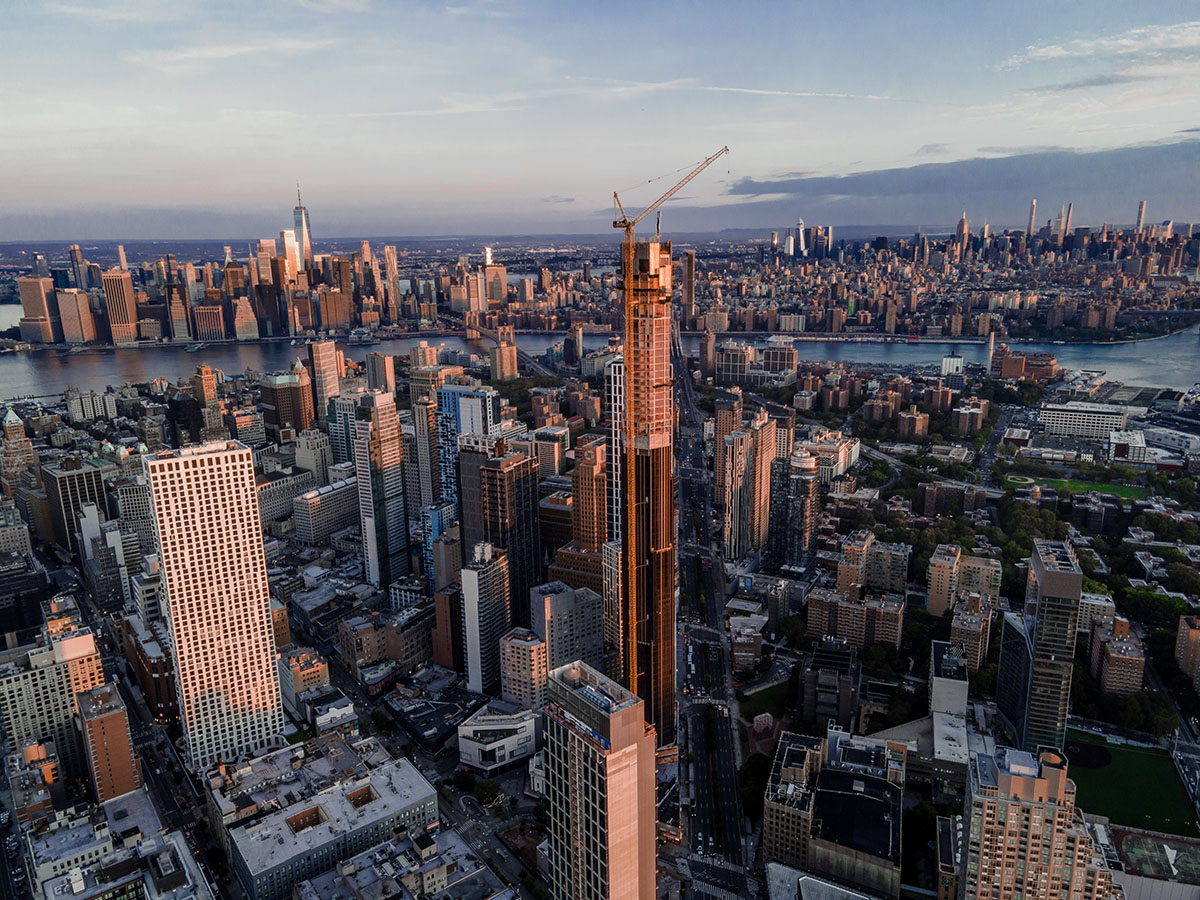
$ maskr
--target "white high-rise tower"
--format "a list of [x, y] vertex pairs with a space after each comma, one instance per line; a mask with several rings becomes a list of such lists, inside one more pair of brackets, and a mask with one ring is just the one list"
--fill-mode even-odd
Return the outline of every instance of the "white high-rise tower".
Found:
[[299, 185], [297, 182], [297, 205], [294, 209], [294, 233], [299, 252], [300, 260], [305, 269], [312, 268], [313, 262], [309, 217], [307, 209], [301, 202]]
[[283, 732], [283, 715], [277, 679], [269, 592], [251, 448], [237, 441], [219, 441], [146, 456], [142, 462], [150, 485], [157, 546], [161, 562], [163, 595], [176, 670], [176, 685], [189, 765], [196, 771], [268, 745]]

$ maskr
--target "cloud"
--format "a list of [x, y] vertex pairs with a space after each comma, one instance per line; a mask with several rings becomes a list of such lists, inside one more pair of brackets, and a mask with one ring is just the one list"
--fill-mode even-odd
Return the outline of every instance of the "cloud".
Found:
[[999, 65], [999, 69], [1015, 69], [1030, 63], [1102, 57], [1121, 57], [1151, 55], [1168, 52], [1200, 53], [1200, 21], [1189, 21], [1166, 25], [1158, 25], [1135, 28], [1112, 36], [1090, 39], [1078, 39], [1059, 43], [1030, 45], [1022, 52], [1011, 56]]
[[1194, 127], [1190, 128], [1182, 129], [1176, 132], [1177, 134], [1200, 133], [1200, 127]]
[[918, 148], [914, 155], [921, 156], [926, 156], [943, 155], [948, 152], [950, 148], [950, 144], [946, 143], [927, 143]]
[[977, 152], [984, 154], [995, 154], [1009, 156], [1039, 154], [1068, 151], [1068, 148], [1058, 145], [1033, 145], [999, 146], [980, 146]]
[[282, 56], [311, 52], [337, 43], [335, 39], [320, 39], [316, 40], [281, 37], [273, 37], [257, 41], [242, 43], [209, 43], [165, 50], [135, 50], [122, 55], [126, 61], [156, 69], [166, 74], [178, 74], [204, 64], [249, 56]]
[[686, 88], [692, 85], [693, 79], [681, 78], [658, 82], [621, 81], [608, 79], [584, 79], [558, 87], [482, 94], [470, 93], [450, 93], [437, 98], [442, 102], [442, 106], [412, 109], [365, 111], [345, 113], [343, 118], [396, 118], [448, 116], [516, 111], [525, 109], [540, 100], [573, 97], [598, 101], [626, 98], [652, 92]]
[[543, 198], [543, 202], [547, 204], [567, 204], [575, 202], [576, 198], [567, 196], [557, 195], [551, 195]]
[[884, 102], [896, 99], [885, 95], [857, 94], [835, 92], [795, 91], [707, 85], [701, 87], [700, 90], [711, 92], [744, 94], [745, 95], [802, 98], [853, 100]]
[[1101, 87], [1117, 86], [1136, 83], [1151, 80], [1155, 76], [1134, 74], [1131, 72], [1113, 72], [1109, 73], [1101, 73], [1065, 82], [1047, 85], [1031, 89], [1029, 93], [1059, 93]]
[[401, 110], [389, 110], [342, 113], [341, 118], [355, 119], [418, 118], [511, 112], [525, 109], [525, 105], [515, 105], [507, 103], [494, 103], [481, 100], [476, 102], [452, 101], [441, 107], [437, 107]]
[[511, 15], [511, 11], [495, 0], [474, 0], [476, 1], [457, 5], [447, 5], [445, 9], [448, 14], [454, 16], [474, 16], [499, 17]]
[[369, 0], [294, 0], [301, 6], [312, 11], [324, 13], [339, 13], [364, 12], [368, 10], [370, 6]]
[[[987, 219], [999, 227], [1025, 225], [1030, 196], [1056, 208], [1060, 202], [1073, 201], [1081, 223], [1120, 222], [1131, 220], [1138, 199], [1148, 199], [1153, 207], [1170, 210], [1173, 218], [1184, 221], [1200, 219], [1200, 208], [1195, 199], [1180, 196], [1178, 189], [1180, 172], [1196, 172], [1200, 153], [1200, 140], [1178, 140], [1171, 142], [1094, 151], [1073, 151], [1060, 148], [1014, 154], [998, 158], [986, 157], [835, 175], [784, 179], [742, 179], [729, 186], [726, 197], [742, 202], [721, 205], [722, 220], [732, 227], [773, 221], [763, 215], [768, 211], [780, 222], [801, 214], [806, 221], [852, 224], [878, 222], [952, 223], [964, 207], [972, 221]], [[672, 215], [683, 220], [680, 228], [714, 215], [712, 207], [686, 207]]]
[[149, 0], [127, 0], [127, 2], [107, 2], [77, 3], [64, 0], [52, 0], [45, 3], [43, 7], [47, 12], [78, 20], [100, 23], [145, 23], [153, 21], [166, 21], [182, 18], [186, 12], [180, 5], [170, 6], [166, 3]]

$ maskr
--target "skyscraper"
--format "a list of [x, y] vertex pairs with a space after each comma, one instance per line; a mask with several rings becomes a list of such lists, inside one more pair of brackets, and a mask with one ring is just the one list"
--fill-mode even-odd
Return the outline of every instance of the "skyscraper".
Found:
[[[541, 561], [538, 509], [539, 498], [536, 461], [522, 452], [515, 451], [484, 461], [480, 466], [480, 504], [477, 513], [482, 523], [483, 539], [507, 553], [512, 606], [513, 624], [529, 627], [529, 591], [540, 581]], [[464, 517], [472, 513], [464, 511]]]
[[805, 450], [797, 449], [790, 456], [775, 459], [772, 464], [770, 520], [770, 532], [767, 557], [770, 565], [780, 568], [800, 569], [810, 562], [815, 550], [814, 541], [819, 498], [819, 478], [817, 458]]
[[576, 464], [572, 473], [573, 519], [572, 525], [573, 539], [587, 552], [598, 554], [608, 537], [606, 466], [607, 457], [606, 444], [602, 438], [586, 441], [582, 438], [576, 446]]
[[1083, 574], [1073, 551], [1066, 542], [1035, 540], [1030, 563], [1024, 614], [1007, 612], [1003, 623], [1000, 663], [997, 678], [997, 707], [1022, 748], [1033, 753], [1041, 747], [1062, 747], [1065, 738]]
[[312, 384], [314, 409], [320, 423], [324, 424], [328, 409], [329, 398], [339, 395], [339, 375], [338, 354], [336, 345], [332, 340], [311, 342], [308, 347]]
[[46, 277], [24, 276], [17, 279], [23, 314], [20, 323], [21, 339], [31, 343], [49, 343], [63, 340], [53, 279]]
[[61, 321], [64, 341], [69, 344], [78, 344], [94, 342], [96, 338], [95, 325], [87, 293], [73, 288], [55, 291]]
[[396, 389], [395, 374], [393, 363], [393, 357], [377, 352], [370, 352], [366, 358], [367, 374], [367, 382], [369, 390], [385, 390], [394, 394]]
[[1036, 211], [1037, 201], [1035, 197], [1031, 202], [1027, 232], [1028, 237], [1032, 237], [1034, 233], [1036, 221]]
[[297, 183], [297, 205], [294, 209], [294, 233], [299, 252], [299, 256], [302, 267], [306, 269], [313, 268], [313, 258], [311, 246], [311, 237], [308, 211], [301, 201], [299, 185]]
[[741, 389], [737, 387], [719, 391], [714, 402], [715, 411], [714, 434], [714, 474], [715, 478], [714, 497], [721, 503], [725, 495], [725, 456], [726, 448], [725, 439], [734, 432], [742, 429], [743, 410]]
[[753, 439], [746, 430], [736, 430], [724, 439], [723, 465], [721, 481], [722, 491], [720, 495], [723, 515], [723, 544], [725, 558], [732, 561], [740, 559], [749, 550], [749, 469]]
[[683, 320], [685, 325], [690, 324], [695, 317], [695, 272], [696, 250], [689, 250], [685, 252], [683, 282]]
[[967, 900], [1001, 900], [1019, 897], [1028, 900], [1047, 900], [1070, 897], [1079, 900], [1117, 900], [1125, 895], [1114, 881], [1103, 854], [1096, 848], [1083, 815], [1075, 805], [1076, 787], [1068, 775], [1067, 760], [1058, 749], [1046, 749], [1036, 754], [1003, 748], [993, 754], [971, 754], [969, 769], [968, 824], [969, 840], [963, 840], [963, 867], [959, 896]]
[[1143, 200], [1139, 202], [1135, 230], [1135, 234], [1140, 236], [1143, 230], [1145, 217], [1146, 201]]
[[405, 485], [402, 436], [393, 393], [375, 391], [359, 395], [354, 448], [363, 550], [367, 579], [375, 586], [385, 588], [409, 573], [408, 519], [405, 501]]
[[264, 374], [260, 380], [260, 400], [263, 411], [264, 424], [275, 440], [281, 439], [281, 431], [290, 429], [298, 433], [309, 427], [315, 420], [311, 380], [306, 368], [298, 360], [288, 372]]
[[761, 550], [767, 545], [769, 533], [769, 516], [771, 504], [771, 466], [776, 456], [776, 422], [768, 416], [766, 409], [760, 407], [751, 420], [749, 427], [751, 442], [750, 457], [747, 468], [749, 503], [748, 533], [751, 548]]
[[626, 509], [623, 553], [625, 608], [623, 665], [625, 686], [645, 701], [645, 712], [663, 745], [675, 742], [675, 604], [674, 465], [673, 461], [674, 403], [670, 354], [671, 328], [672, 262], [670, 244], [654, 240], [635, 243], [626, 262], [625, 359], [626, 371], [625, 464], [624, 468]]
[[549, 849], [551, 897], [555, 900], [632, 900], [656, 896], [655, 737], [653, 727], [647, 724], [643, 700], [582, 662], [574, 662], [549, 673], [545, 749], [547, 806], [550, 820]]
[[510, 630], [511, 622], [509, 571], [508, 559], [505, 553], [485, 542], [474, 545], [471, 551], [471, 558], [461, 571], [463, 624], [468, 690], [477, 693], [494, 693], [499, 689], [501, 680], [501, 638]]
[[441, 497], [444, 502], [458, 502], [458, 436], [465, 434], [490, 436], [498, 433], [500, 421], [500, 396], [492, 387], [485, 387], [476, 379], [459, 376], [448, 379], [436, 388]]
[[625, 506], [624, 482], [622, 477], [624, 458], [623, 442], [625, 425], [624, 421], [625, 399], [625, 367], [623, 357], [615, 357], [604, 366], [604, 399], [608, 429], [608, 442], [606, 463], [608, 475], [608, 540], [622, 541]]
[[113, 343], [117, 344], [134, 342], [137, 338], [137, 311], [131, 273], [119, 270], [102, 273], [102, 284]]
[[1070, 544], [1037, 539], [1030, 562], [1027, 602], [1036, 600], [1035, 625], [1027, 716], [1022, 746], [1031, 753], [1044, 746], [1060, 748], [1064, 746], [1083, 574]]
[[270, 599], [251, 448], [236, 441], [203, 444], [142, 457], [151, 492], [157, 548], [161, 564], [164, 607], [169, 611], [172, 654], [176, 670], [176, 685], [189, 765], [199, 772], [216, 762], [264, 747], [283, 732], [283, 714], [275, 668], [275, 647], [270, 614]]

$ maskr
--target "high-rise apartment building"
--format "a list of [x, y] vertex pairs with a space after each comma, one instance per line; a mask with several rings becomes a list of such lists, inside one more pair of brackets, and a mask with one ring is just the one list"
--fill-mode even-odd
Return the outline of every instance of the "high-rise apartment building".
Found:
[[1060, 747], [1064, 746], [1083, 574], [1072, 548], [1067, 543], [1037, 540], [1030, 563], [1027, 599], [1036, 601], [1035, 626], [1026, 727], [1022, 742], [1024, 749], [1034, 752], [1040, 747]]
[[723, 547], [726, 560], [738, 560], [749, 551], [750, 481], [748, 477], [753, 441], [748, 431], [738, 429], [724, 438], [724, 451], [722, 455], [722, 475], [719, 479], [721, 506], [723, 517]]
[[427, 395], [419, 398], [413, 402], [411, 411], [414, 431], [414, 441], [415, 457], [411, 462], [415, 467], [420, 503], [423, 507], [439, 502], [441, 495], [441, 472], [438, 442], [439, 438], [437, 423], [437, 405], [435, 399]]
[[603, 595], [603, 546], [607, 539], [608, 517], [608, 485], [606, 476], [607, 442], [603, 437], [582, 438], [576, 446], [576, 464], [572, 474], [572, 541], [559, 548], [549, 574], [550, 579], [563, 581], [574, 588], [587, 587]]
[[313, 394], [313, 407], [320, 423], [324, 424], [328, 409], [329, 398], [339, 395], [339, 371], [338, 352], [334, 340], [311, 342], [308, 346], [310, 375]]
[[540, 711], [546, 704], [549, 667], [547, 643], [530, 629], [515, 628], [503, 637], [500, 643], [501, 669], [501, 698], [522, 708]]
[[727, 449], [726, 438], [742, 429], [743, 410], [741, 388], [733, 387], [718, 391], [714, 404], [715, 408], [714, 425], [714, 454], [715, 498], [723, 501], [726, 496], [726, 484], [727, 466], [725, 460]]
[[676, 730], [675, 683], [675, 580], [674, 397], [670, 355], [671, 331], [672, 260], [670, 242], [641, 241], [632, 247], [627, 261], [625, 327], [626, 407], [624, 440], [626, 513], [623, 532], [624, 600], [626, 611], [623, 640], [624, 685], [645, 701], [645, 713], [663, 744], [674, 743]]
[[603, 439], [581, 440], [576, 447], [575, 468], [571, 474], [573, 503], [572, 538], [586, 552], [599, 553], [603, 544], [608, 538], [607, 530], [606, 461], [606, 445]]
[[586, 588], [575, 590], [560, 582], [549, 582], [532, 589], [529, 596], [531, 629], [546, 643], [549, 669], [554, 669], [573, 661], [581, 661], [597, 669], [604, 667], [604, 615], [602, 598], [598, 593]]
[[1095, 845], [1081, 811], [1076, 806], [1076, 785], [1068, 776], [1068, 762], [1058, 749], [1043, 749], [1035, 756], [1031, 753], [1002, 747], [994, 754], [971, 754], [967, 807], [969, 839], [964, 841], [960, 894], [963, 900], [1059, 900], [1119, 900], [1125, 893], [1114, 881], [1104, 856]]
[[1191, 681], [1195, 680], [1200, 669], [1200, 617], [1185, 615], [1181, 615], [1178, 626], [1175, 653], [1175, 659], [1178, 666], [1181, 670]]
[[142, 458], [150, 486], [161, 569], [164, 605], [168, 609], [179, 706], [190, 766], [200, 772], [217, 761], [264, 747], [282, 732], [283, 716], [275, 665], [269, 590], [256, 490], [252, 450], [237, 441], [203, 444]]
[[549, 675], [545, 746], [546, 790], [549, 819], [550, 894], [556, 900], [632, 900], [656, 895], [655, 732], [647, 723], [643, 700], [584, 663], [573, 663], [553, 670]]
[[16, 747], [27, 741], [53, 741], [64, 766], [73, 777], [86, 777], [87, 768], [73, 717], [79, 712], [76, 699], [79, 694], [105, 682], [100, 654], [91, 630], [81, 624], [72, 598], [53, 598], [45, 604], [46, 621], [36, 646], [17, 648], [0, 659], [0, 715], [5, 735], [11, 746]]
[[94, 793], [98, 802], [103, 803], [142, 787], [142, 773], [132, 743], [126, 706], [115, 684], [110, 683], [95, 687], [77, 695], [80, 729], [83, 736], [84, 750], [90, 769]]
[[687, 326], [695, 318], [695, 278], [696, 250], [686, 250], [684, 260], [683, 285], [683, 321]]
[[461, 571], [462, 595], [463, 636], [468, 690], [477, 693], [495, 693], [501, 686], [501, 639], [511, 628], [509, 565], [506, 554], [487, 543], [480, 543], [471, 548], [471, 558]]
[[624, 456], [623, 443], [625, 425], [624, 416], [626, 395], [625, 388], [625, 367], [623, 357], [619, 356], [607, 362], [604, 368], [604, 400], [608, 437], [606, 461], [608, 482], [608, 540], [618, 542], [622, 541], [626, 500], [623, 477]]
[[363, 550], [367, 579], [375, 586], [385, 588], [409, 573], [408, 517], [405, 499], [405, 478], [402, 435], [393, 392], [375, 391], [358, 395], [357, 419], [355, 426], [354, 459], [356, 471]]
[[906, 589], [908, 567], [912, 549], [910, 545], [877, 541], [873, 533], [864, 529], [848, 535], [843, 541], [842, 556], [838, 564], [837, 577], [837, 591], [851, 594], [858, 586], [886, 591], [902, 592]]
[[538, 510], [539, 499], [536, 461], [521, 452], [512, 452], [485, 461], [479, 466], [480, 486], [480, 504], [477, 512], [464, 511], [464, 517], [478, 514], [482, 527], [484, 540], [506, 552], [513, 623], [523, 627], [529, 627], [529, 592], [541, 579], [541, 555]]
[[329, 484], [329, 469], [334, 463], [332, 446], [328, 435], [315, 428], [310, 428], [298, 433], [295, 442], [295, 466], [312, 472], [315, 484], [319, 487]]
[[1082, 583], [1082, 571], [1071, 547], [1066, 542], [1035, 540], [1029, 568], [1025, 613], [1007, 613], [1004, 618], [997, 684], [997, 707], [1022, 748], [1034, 753], [1041, 747], [1062, 747], [1065, 738]]
[[500, 425], [500, 396], [494, 389], [484, 386], [476, 379], [457, 376], [446, 379], [436, 390], [441, 496], [443, 502], [458, 503], [458, 439], [461, 434], [472, 434], [490, 436], [498, 433]]
[[776, 422], [768, 416], [766, 409], [760, 407], [749, 423], [748, 432], [751, 439], [750, 456], [747, 467], [748, 523], [749, 544], [752, 549], [760, 550], [766, 547], [769, 535], [771, 496], [771, 466], [776, 456]]
[[137, 309], [131, 273], [119, 270], [114, 270], [101, 275], [110, 332], [114, 344], [131, 343], [137, 341]]
[[902, 596], [894, 595], [865, 598], [823, 588], [814, 588], [809, 595], [807, 604], [808, 630], [814, 637], [834, 637], [845, 640], [853, 647], [862, 649], [871, 644], [889, 644], [898, 650], [902, 634], [905, 601]]
[[275, 439], [279, 439], [283, 431], [301, 432], [311, 426], [317, 419], [314, 410], [311, 378], [304, 366], [298, 360], [289, 371], [262, 375], [260, 382], [260, 399], [265, 427]]
[[117, 475], [117, 467], [110, 462], [95, 458], [69, 456], [41, 466], [41, 478], [48, 505], [55, 545], [71, 554], [78, 550], [77, 523], [78, 514], [85, 504], [93, 504], [100, 509], [108, 509], [105, 497], [105, 479]]
[[931, 557], [928, 569], [928, 592], [927, 609], [933, 615], [942, 616], [957, 603], [960, 596], [973, 593], [979, 594], [984, 603], [989, 605], [999, 598], [1002, 578], [1002, 568], [999, 560], [981, 557], [962, 556], [961, 548], [956, 545], [939, 545]]
[[789, 457], [777, 457], [772, 463], [771, 489], [772, 501], [769, 514], [770, 530], [766, 557], [772, 566], [783, 569], [800, 569], [811, 563], [815, 550], [815, 538], [819, 499], [819, 483], [817, 458], [806, 451], [797, 449]]
[[367, 378], [368, 390], [385, 390], [395, 394], [396, 389], [395, 372], [393, 362], [393, 357], [377, 352], [370, 352], [366, 358]]

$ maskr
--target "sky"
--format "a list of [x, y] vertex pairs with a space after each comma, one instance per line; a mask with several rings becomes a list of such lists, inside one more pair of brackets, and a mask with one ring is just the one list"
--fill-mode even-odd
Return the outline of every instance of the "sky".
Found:
[[5, 51], [0, 62], [0, 240], [268, 236], [289, 225], [299, 179], [315, 236], [598, 233], [611, 230], [613, 190], [631, 210], [649, 203], [704, 156], [727, 144], [731, 152], [690, 183], [664, 210], [663, 230], [711, 231], [809, 224], [953, 227], [964, 208], [972, 225], [1025, 227], [1030, 197], [1038, 197], [1040, 222], [1072, 200], [1075, 224], [1129, 223], [1144, 198], [1150, 220], [1200, 221], [1200, 8], [1193, 2], [992, 3], [562, 2], [351, 0], [227, 3], [221, 0], [24, 0], [5, 9]]

